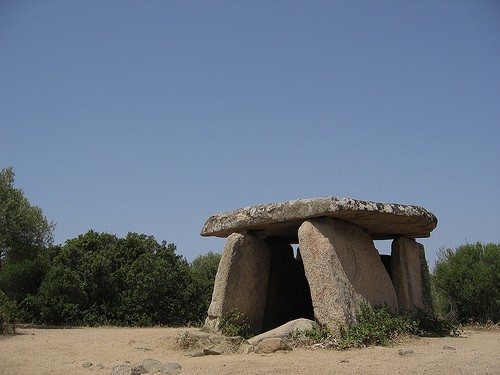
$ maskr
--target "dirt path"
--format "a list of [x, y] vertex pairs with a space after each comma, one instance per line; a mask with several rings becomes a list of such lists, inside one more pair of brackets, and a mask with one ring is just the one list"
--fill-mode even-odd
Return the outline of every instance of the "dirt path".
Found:
[[[321, 349], [296, 349], [292, 351], [270, 354], [251, 354], [193, 357], [185, 356], [188, 352], [177, 348], [175, 340], [178, 329], [170, 328], [83, 328], [79, 329], [20, 329], [20, 334], [9, 337], [0, 337], [0, 374], [28, 374], [45, 375], [90, 374], [109, 375], [114, 365], [127, 361], [138, 362], [149, 357], [164, 362], [176, 362], [182, 366], [182, 374], [373, 374], [500, 374], [500, 330], [481, 331], [469, 330], [461, 337], [413, 339], [390, 347], [374, 347], [356, 350], [340, 351]], [[83, 362], [92, 362], [92, 366], [84, 369]], [[100, 363], [105, 367], [100, 369], [95, 365]]]

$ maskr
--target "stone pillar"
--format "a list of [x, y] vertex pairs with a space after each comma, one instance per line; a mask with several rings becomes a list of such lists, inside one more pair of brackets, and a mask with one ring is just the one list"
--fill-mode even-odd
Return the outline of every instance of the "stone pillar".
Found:
[[227, 239], [216, 276], [212, 298], [205, 323], [205, 327], [213, 331], [217, 330], [220, 318], [225, 314], [235, 309], [247, 317], [250, 328], [254, 334], [262, 333], [263, 321], [266, 304], [271, 256], [271, 251], [265, 241], [253, 235], [232, 233]]
[[298, 230], [299, 244], [304, 265], [305, 274], [309, 283], [315, 317], [320, 324], [324, 324], [334, 332], [338, 332], [338, 324], [350, 324], [356, 320], [356, 315], [362, 303], [367, 303], [373, 306], [385, 306], [396, 312], [398, 304], [394, 288], [375, 248], [371, 236], [360, 227], [352, 223], [334, 219], [323, 217], [308, 220], [303, 223]]
[[398, 300], [400, 311], [413, 311], [422, 310], [427, 313], [433, 313], [430, 286], [430, 280], [429, 273], [425, 257], [425, 253], [423, 245], [410, 238], [400, 237], [393, 240], [391, 248], [391, 276]]

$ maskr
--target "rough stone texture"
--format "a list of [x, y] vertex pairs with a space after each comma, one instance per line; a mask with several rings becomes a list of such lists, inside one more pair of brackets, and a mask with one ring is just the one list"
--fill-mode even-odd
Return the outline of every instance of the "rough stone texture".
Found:
[[305, 273], [310, 287], [315, 317], [320, 324], [325, 324], [334, 332], [338, 332], [338, 323], [348, 324], [355, 321], [357, 311], [362, 303], [366, 302], [373, 306], [386, 306], [391, 310], [396, 311], [398, 306], [396, 295], [390, 279], [381, 261], [378, 253], [369, 234], [355, 224], [329, 218], [310, 219], [303, 223], [298, 230], [301, 254], [304, 263]]
[[128, 361], [124, 363], [116, 365], [112, 368], [111, 375], [140, 375], [149, 373], [152, 374], [154, 373], [164, 375], [170, 374], [171, 375], [180, 373], [181, 367], [178, 363], [168, 363], [164, 364], [158, 360], [150, 359], [145, 359], [139, 364], [134, 364]]
[[325, 197], [319, 198], [294, 200], [282, 203], [273, 203], [241, 208], [234, 211], [211, 216], [205, 224], [201, 232], [201, 236], [211, 236], [226, 237], [233, 233], [252, 233], [262, 238], [271, 237], [283, 238], [291, 243], [297, 243], [297, 231], [300, 225], [307, 219], [326, 216], [354, 223], [365, 229], [375, 239], [390, 239], [402, 236], [413, 238], [428, 237], [437, 224], [437, 219], [432, 213], [421, 207], [417, 206], [374, 202], [347, 198]]
[[432, 313], [432, 303], [430, 289], [430, 279], [423, 245], [419, 244], [413, 239], [401, 237], [394, 240], [392, 244], [390, 266], [391, 264], [391, 278], [394, 286], [398, 301], [399, 307], [401, 311], [411, 311], [422, 310], [428, 313]]
[[[231, 212], [210, 216], [200, 233], [204, 236], [228, 237], [217, 275], [212, 300], [204, 327], [216, 332], [220, 319], [224, 314], [236, 309], [248, 318], [252, 331], [256, 334], [297, 318], [315, 318], [335, 331], [339, 323], [348, 324], [355, 320], [361, 304], [365, 302], [374, 307], [385, 306], [394, 311], [422, 309], [430, 312], [429, 277], [422, 246], [416, 243], [413, 238], [428, 237], [437, 224], [437, 218], [423, 207], [397, 204], [381, 203], [346, 198], [324, 197], [245, 207]], [[394, 239], [392, 256], [379, 255], [373, 244], [373, 239]], [[296, 260], [293, 256], [292, 243], [299, 243]]]
[[147, 372], [143, 367], [139, 365], [135, 365], [131, 363], [123, 363], [125, 364], [120, 364], [113, 367], [111, 373], [111, 375], [139, 375], [147, 373]]
[[160, 371], [163, 366], [163, 363], [157, 360], [147, 358], [149, 359], [144, 359], [140, 364], [148, 373], [152, 373], [158, 371]]
[[268, 338], [263, 340], [257, 344], [254, 348], [254, 353], [264, 354], [273, 353], [280, 350], [285, 351], [289, 351], [293, 349], [281, 338], [273, 337], [275, 338]]
[[160, 373], [162, 375], [170, 375], [179, 374], [181, 371], [181, 366], [177, 363], [167, 363], [161, 368]]
[[251, 345], [255, 345], [261, 342], [262, 340], [272, 338], [286, 338], [292, 333], [296, 331], [305, 331], [313, 329], [318, 327], [318, 323], [308, 319], [300, 318], [288, 322], [274, 329], [253, 337], [248, 340]]
[[261, 333], [263, 329], [263, 320], [265, 312], [271, 257], [271, 250], [265, 241], [252, 235], [244, 235], [235, 233], [228, 236], [216, 276], [212, 298], [205, 325], [209, 330], [216, 331], [221, 317], [235, 308], [247, 318], [250, 328], [255, 333]]

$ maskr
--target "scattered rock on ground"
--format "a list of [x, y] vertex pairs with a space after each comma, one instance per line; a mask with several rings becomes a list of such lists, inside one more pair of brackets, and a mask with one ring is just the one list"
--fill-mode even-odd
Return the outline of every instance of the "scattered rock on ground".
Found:
[[163, 363], [157, 360], [153, 359], [144, 359], [141, 363], [140, 365], [149, 373], [152, 373], [161, 370], [163, 366]]
[[[178, 345], [184, 349], [198, 349], [185, 355], [193, 357], [199, 357], [209, 355], [214, 355], [236, 353], [242, 353], [261, 352], [270, 353], [279, 350], [292, 350], [284, 341], [291, 333], [298, 331], [307, 331], [318, 327], [317, 323], [308, 319], [300, 318], [284, 324], [272, 330], [263, 333], [248, 340], [246, 340], [241, 337], [228, 337], [221, 335], [197, 331], [181, 330], [178, 331], [176, 340]], [[278, 339], [269, 341], [260, 348], [259, 344], [264, 341], [271, 338]]]
[[82, 367], [84, 368], [88, 368], [92, 370], [100, 370], [105, 368], [103, 364], [99, 363], [94, 363], [90, 361], [85, 361], [82, 363]]
[[260, 354], [265, 353], [265, 354], [269, 353], [273, 353], [277, 351], [283, 350], [284, 351], [289, 351], [293, 349], [282, 339], [277, 337], [273, 338], [267, 338], [259, 342], [254, 348], [255, 353], [259, 353]]
[[114, 366], [112, 370], [111, 375], [130, 375], [153, 374], [170, 375], [179, 374], [181, 367], [178, 363], [166, 363], [164, 364], [160, 361], [153, 359], [145, 359], [139, 364], [133, 364], [129, 362], [124, 363]]
[[212, 349], [208, 348], [204, 348], [202, 351], [204, 355], [218, 355], [222, 354], [222, 352]]
[[196, 351], [192, 353], [187, 354], [187, 356], [196, 357], [198, 357], [210, 355], [220, 355], [223, 353], [221, 352], [213, 349], [207, 348], [203, 348], [202, 350]]
[[141, 366], [132, 364], [133, 363], [123, 363], [125, 364], [120, 364], [113, 367], [112, 370], [111, 375], [140, 375], [148, 372]]
[[160, 373], [162, 375], [172, 375], [179, 374], [181, 370], [181, 366], [177, 363], [167, 363], [161, 368]]
[[255, 345], [259, 343], [263, 340], [269, 338], [286, 338], [292, 333], [296, 331], [305, 331], [313, 329], [318, 327], [317, 323], [311, 320], [303, 318], [299, 318], [286, 323], [276, 328], [253, 337], [247, 341], [252, 345]]

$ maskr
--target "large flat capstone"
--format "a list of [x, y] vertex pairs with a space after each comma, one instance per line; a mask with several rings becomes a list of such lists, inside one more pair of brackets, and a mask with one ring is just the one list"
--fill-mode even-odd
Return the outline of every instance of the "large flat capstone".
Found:
[[374, 240], [392, 239], [402, 236], [412, 238], [425, 238], [430, 236], [430, 232], [437, 226], [437, 219], [431, 212], [420, 206], [373, 202], [348, 198], [322, 197], [323, 198], [301, 199], [278, 203], [265, 204], [241, 208], [234, 211], [218, 214], [209, 217], [201, 231], [201, 236], [208, 236], [227, 237], [233, 233], [249, 233], [262, 238], [277, 237], [287, 240], [291, 243], [298, 243], [298, 229], [305, 220], [320, 217], [328, 217], [342, 220], [356, 224], [368, 232]]

